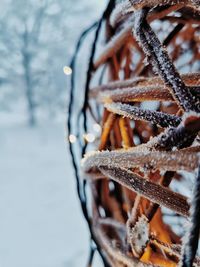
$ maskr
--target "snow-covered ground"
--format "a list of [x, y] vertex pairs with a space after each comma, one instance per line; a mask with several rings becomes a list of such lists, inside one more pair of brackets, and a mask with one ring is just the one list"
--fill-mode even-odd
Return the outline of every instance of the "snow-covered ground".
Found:
[[88, 257], [88, 238], [87, 227], [82, 216], [75, 189], [75, 183], [71, 166], [71, 160], [67, 148], [67, 143], [65, 139], [65, 128], [64, 121], [60, 123], [47, 123], [32, 129], [21, 123], [16, 123], [0, 125], [0, 267], [66, 267], [85, 266], [87, 255]]
[[[28, 128], [27, 123], [27, 117], [26, 102], [24, 98], [24, 88], [15, 80], [13, 89], [7, 92], [8, 98], [4, 100], [6, 109], [0, 104], [0, 267], [81, 267], [86, 265], [89, 249], [88, 232], [77, 197], [75, 182], [71, 165], [71, 159], [67, 147], [65, 127], [66, 116], [58, 123], [40, 123], [36, 128]], [[73, 0], [67, 0], [66, 4], [69, 11], [65, 20], [65, 25], [59, 25], [63, 31], [61, 39], [50, 38], [50, 42], [46, 48], [51, 58], [50, 45], [55, 46], [55, 55], [52, 70], [55, 83], [64, 91], [65, 97], [62, 102], [67, 103], [68, 91], [68, 79], [63, 73], [63, 67], [69, 64], [70, 58], [75, 46], [75, 42], [83, 29], [91, 24], [100, 17], [107, 0], [93, 2], [89, 0], [80, 0], [74, 4]], [[4, 12], [12, 6], [10, 0], [1, 2]], [[16, 1], [17, 19], [21, 11], [20, 7], [27, 1]], [[16, 92], [19, 92], [19, 99], [15, 97]], [[45, 75], [51, 75], [49, 69]], [[33, 12], [27, 15], [30, 19]], [[13, 61], [11, 66], [17, 66]], [[8, 87], [2, 87], [5, 92]], [[11, 62], [7, 58], [5, 62]], [[47, 90], [42, 86], [41, 90]], [[0, 96], [4, 99], [1, 91]], [[29, 2], [35, 4], [34, 0]], [[70, 9], [73, 3], [73, 10]], [[42, 117], [44, 112], [42, 108]], [[48, 91], [48, 95], [52, 92]]]

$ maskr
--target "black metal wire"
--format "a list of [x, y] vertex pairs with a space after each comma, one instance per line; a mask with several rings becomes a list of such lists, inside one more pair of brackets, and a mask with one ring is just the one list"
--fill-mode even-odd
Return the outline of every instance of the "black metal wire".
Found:
[[[79, 175], [78, 166], [76, 162], [74, 150], [72, 145], [73, 144], [69, 142], [69, 149], [71, 156], [75, 176], [76, 180], [76, 187], [79, 200], [81, 205], [82, 211], [89, 228], [91, 236], [90, 240], [96, 244], [97, 248], [98, 251], [102, 258], [105, 267], [110, 267], [101, 251], [99, 246], [98, 246], [97, 242], [93, 233], [91, 224], [87, 208], [87, 202], [85, 196], [86, 196], [82, 189], [83, 189], [83, 185], [81, 186], [80, 178]], [[98, 22], [96, 22], [93, 24], [87, 29], [82, 33], [77, 43], [75, 51], [71, 61], [70, 66], [73, 70], [71, 78], [71, 84], [69, 101], [68, 110], [67, 126], [68, 130], [68, 139], [70, 135], [72, 128], [72, 111], [74, 103], [74, 98], [75, 78], [75, 65], [78, 53], [83, 42], [89, 32], [95, 28], [98, 24]]]
[[[83, 106], [82, 110], [83, 118], [83, 128], [85, 132], [86, 134], [87, 132], [87, 115], [86, 115], [88, 104], [88, 98], [90, 82], [92, 77], [93, 67], [94, 57], [95, 55], [97, 42], [100, 32], [103, 21], [108, 18], [113, 9], [115, 5], [115, 0], [110, 0], [100, 20], [97, 28], [95, 33], [95, 37], [93, 42], [90, 56], [87, 74], [85, 89], [85, 93]], [[82, 156], [84, 155], [86, 150], [87, 144], [87, 142], [85, 142], [85, 144], [82, 150]]]
[[[93, 24], [87, 29], [82, 33], [77, 43], [74, 54], [71, 61], [70, 66], [72, 69], [71, 84], [69, 100], [68, 109], [67, 127], [68, 131], [68, 139], [72, 131], [72, 110], [75, 103], [74, 91], [75, 85], [76, 74], [75, 70], [75, 66], [77, 58], [78, 53], [84, 40], [88, 34], [96, 27], [95, 36], [91, 51], [87, 75], [85, 90], [84, 104], [81, 110], [81, 115], [82, 113], [84, 119], [83, 126], [85, 133], [87, 130], [87, 119], [86, 114], [88, 94], [89, 88], [93, 67], [93, 62], [94, 56], [96, 49], [96, 45], [103, 21], [109, 15], [113, 8], [115, 4], [115, 0], [110, 0], [107, 7], [104, 12], [103, 15], [99, 21]], [[76, 181], [77, 191], [83, 213], [88, 225], [90, 231], [91, 237], [91, 244], [94, 243], [95, 244], [100, 255], [103, 261], [105, 267], [110, 267], [109, 263], [103, 254], [97, 240], [96, 239], [92, 228], [90, 219], [87, 207], [87, 202], [85, 188], [86, 184], [85, 182], [81, 183], [80, 180], [78, 167], [74, 150], [72, 143], [69, 142], [69, 150], [71, 155]], [[90, 254], [92, 258], [94, 254], [93, 251], [93, 246], [91, 245], [92, 250]], [[86, 148], [86, 144], [82, 150], [82, 155]]]
[[[74, 103], [74, 97], [75, 79], [75, 75], [76, 71], [75, 66], [78, 53], [82, 44], [84, 40], [90, 32], [92, 30], [98, 25], [98, 22], [95, 22], [81, 34], [77, 43], [74, 54], [71, 61], [70, 66], [72, 70], [70, 91], [69, 98], [68, 110], [67, 119], [68, 139], [72, 131], [72, 110]], [[69, 141], [69, 148], [72, 159], [72, 162], [74, 169], [77, 185], [77, 190], [78, 196], [82, 204], [82, 202], [83, 198], [81, 194], [79, 179], [78, 170], [74, 154], [72, 145]]]

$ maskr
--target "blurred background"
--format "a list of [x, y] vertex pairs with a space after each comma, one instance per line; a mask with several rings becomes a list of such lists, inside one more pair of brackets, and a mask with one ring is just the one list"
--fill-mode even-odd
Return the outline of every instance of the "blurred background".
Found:
[[[46, 267], [85, 266], [89, 251], [88, 235], [87, 228], [81, 212], [76, 192], [70, 155], [67, 149], [66, 130], [66, 123], [70, 73], [67, 68], [74, 50], [76, 41], [81, 32], [100, 17], [107, 1], [72, 0], [0, 0], [1, 11], [0, 16], [0, 267]], [[84, 44], [89, 47], [90, 42]]]

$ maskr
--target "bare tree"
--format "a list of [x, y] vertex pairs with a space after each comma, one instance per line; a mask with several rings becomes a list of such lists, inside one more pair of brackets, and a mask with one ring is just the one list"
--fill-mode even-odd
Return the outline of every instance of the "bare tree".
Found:
[[[0, 100], [15, 109], [16, 103], [25, 103], [28, 117], [28, 121], [30, 125], [35, 125], [39, 114], [46, 114], [50, 116], [65, 107], [67, 85], [65, 88], [65, 77], [62, 71], [63, 67], [69, 63], [69, 59], [75, 47], [71, 44], [77, 39], [79, 32], [92, 20], [85, 20], [85, 13], [96, 9], [96, 4], [92, 5], [86, 0], [78, 0], [76, 6], [72, 5], [72, 0], [68, 1], [60, 0], [62, 1], [48, 0], [43, 1], [35, 0], [26, 1], [24, 0], [12, 0], [10, 5], [3, 3], [4, 11], [0, 16], [0, 31], [1, 35], [0, 44]], [[84, 16], [83, 23], [77, 25], [77, 17]], [[92, 16], [95, 18], [95, 11]]]

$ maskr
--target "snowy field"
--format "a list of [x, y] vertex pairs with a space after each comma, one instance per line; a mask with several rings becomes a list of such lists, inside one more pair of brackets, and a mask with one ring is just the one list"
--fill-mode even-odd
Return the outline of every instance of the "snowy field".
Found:
[[[0, 77], [8, 77], [8, 84], [1, 84], [0, 97], [0, 267], [79, 267], [86, 266], [89, 251], [88, 230], [84, 220], [77, 196], [74, 176], [71, 164], [71, 159], [67, 147], [65, 126], [66, 114], [63, 115], [68, 97], [69, 87], [69, 80], [63, 72], [63, 66], [68, 65], [80, 33], [100, 17], [107, 0], [100, 1], [80, 0], [75, 3], [71, 0], [63, 1], [43, 1], [49, 2], [50, 8], [44, 10], [44, 17], [42, 26], [44, 39], [42, 45], [29, 50], [35, 52], [33, 59], [38, 57], [39, 63], [32, 62], [32, 71], [30, 76], [35, 81], [41, 68], [45, 70], [42, 74], [43, 82], [52, 80], [50, 88], [42, 83], [35, 87], [32, 92], [38, 102], [40, 123], [34, 128], [27, 127], [27, 116], [26, 81], [23, 74], [28, 70], [22, 65], [24, 44], [22, 39], [25, 19], [29, 29], [30, 39], [28, 43], [32, 44], [31, 30], [37, 21], [37, 14], [41, 14], [40, 7], [36, 2], [44, 2], [33, 0], [29, 1], [21, 0], [1, 0], [2, 12], [0, 18], [10, 30], [5, 29], [5, 33], [12, 33], [14, 37], [8, 36], [8, 40], [13, 40], [14, 50], [8, 46], [7, 57], [3, 54], [5, 65], [0, 65]], [[52, 108], [62, 119], [58, 122], [51, 123], [47, 122], [42, 123], [43, 116], [52, 117]], [[7, 39], [0, 41], [0, 53], [3, 48], [7, 48]], [[47, 60], [47, 65], [43, 65], [43, 59]], [[20, 74], [17, 80], [16, 72]], [[90, 44], [90, 40], [85, 43]]]
[[67, 152], [67, 143], [65, 140], [65, 126], [63, 121], [62, 123], [47, 124], [31, 129], [21, 123], [16, 123], [11, 126], [7, 124], [0, 125], [0, 214], [0, 267], [50, 267], [85, 266], [88, 253], [88, 241], [87, 228], [84, 222], [76, 194], [73, 173], [70, 163], [70, 157]]

